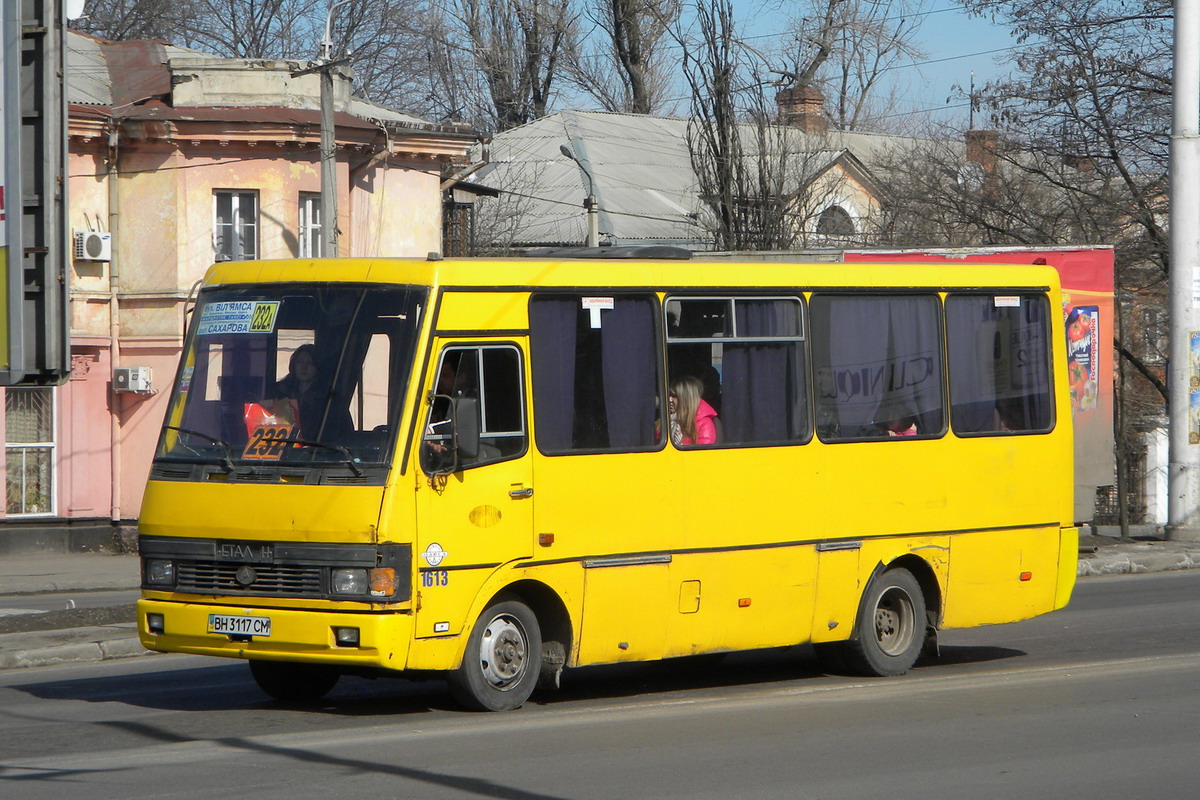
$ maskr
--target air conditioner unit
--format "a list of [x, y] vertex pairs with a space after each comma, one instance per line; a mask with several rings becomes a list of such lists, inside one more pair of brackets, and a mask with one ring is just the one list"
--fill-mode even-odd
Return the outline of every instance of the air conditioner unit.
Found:
[[152, 393], [151, 367], [118, 367], [113, 370], [113, 389], [119, 392]]
[[74, 256], [75, 260], [92, 261], [111, 261], [112, 234], [108, 232], [98, 232], [86, 231], [75, 233], [74, 246]]

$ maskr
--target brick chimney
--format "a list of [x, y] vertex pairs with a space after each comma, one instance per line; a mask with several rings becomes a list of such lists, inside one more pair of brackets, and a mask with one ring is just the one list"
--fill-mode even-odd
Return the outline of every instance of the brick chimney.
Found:
[[828, 129], [828, 119], [824, 110], [824, 96], [819, 89], [812, 87], [784, 89], [777, 93], [776, 102], [781, 122], [785, 125], [797, 128], [806, 133], [826, 133]]
[[965, 138], [967, 161], [975, 162], [981, 165], [986, 175], [994, 175], [998, 162], [997, 153], [999, 136], [998, 131], [990, 130], [967, 130]]

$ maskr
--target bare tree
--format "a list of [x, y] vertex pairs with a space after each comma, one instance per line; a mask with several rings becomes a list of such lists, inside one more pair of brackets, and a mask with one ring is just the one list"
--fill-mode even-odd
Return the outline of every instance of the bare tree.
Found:
[[662, 53], [669, 28], [677, 22], [682, 6], [682, 0], [593, 0], [584, 13], [594, 27], [594, 35], [583, 38], [577, 48], [568, 51], [567, 71], [572, 82], [610, 111], [646, 114], [660, 111], [671, 81]]
[[193, 0], [199, 13], [193, 26], [180, 32], [181, 44], [228, 58], [310, 57], [315, 51], [325, 19], [325, 4], [317, 0]]
[[833, 164], [839, 154], [822, 132], [804, 132], [778, 122], [774, 101], [775, 90], [779, 85], [758, 53], [744, 46], [738, 38], [731, 0], [701, 0], [694, 8], [694, 31], [680, 38], [684, 53], [684, 74], [691, 91], [692, 102], [688, 130], [688, 145], [699, 196], [706, 209], [699, 222], [712, 233], [716, 248], [731, 250], [760, 250], [785, 249], [810, 242], [821, 214], [842, 188]]
[[551, 101], [563, 51], [570, 46], [574, 36], [574, 17], [569, 0], [450, 0], [445, 11], [447, 36], [445, 44], [468, 56], [473, 68], [479, 72], [486, 88], [488, 104], [485, 110], [493, 130], [502, 131], [544, 116]]
[[181, 31], [192, 28], [199, 13], [193, 0], [90, 0], [85, 7], [86, 16], [72, 22], [72, 28], [111, 40], [159, 39], [172, 41]]
[[1033, 174], [1047, 181], [1075, 208], [1097, 220], [1097, 240], [1114, 243], [1117, 255], [1117, 304], [1125, 328], [1114, 343], [1119, 354], [1117, 408], [1118, 503], [1123, 507], [1130, 488], [1130, 472], [1141, 451], [1140, 434], [1161, 421], [1167, 399], [1160, 341], [1140, 334], [1161, 326], [1166, 312], [1166, 282], [1171, 268], [1168, 238], [1165, 231], [1172, 58], [1172, 5], [1164, 0], [1099, 0], [1035, 2], [1031, 0], [972, 1], [967, 4], [1014, 27], [1023, 46], [1011, 57], [1012, 77], [987, 87], [988, 102], [1000, 127], [1038, 157]]
[[778, 71], [786, 73], [797, 88], [819, 87], [831, 98], [834, 111], [831, 122], [839, 130], [856, 130], [878, 122], [881, 112], [887, 111], [875, 101], [884, 74], [899, 63], [924, 56], [914, 40], [922, 19], [923, 0], [888, 2], [881, 0], [809, 0], [790, 27], [787, 46], [775, 56], [782, 63]]

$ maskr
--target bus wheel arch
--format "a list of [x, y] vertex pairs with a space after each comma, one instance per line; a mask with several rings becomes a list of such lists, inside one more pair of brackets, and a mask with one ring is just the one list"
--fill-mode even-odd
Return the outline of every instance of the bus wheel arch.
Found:
[[571, 628], [569, 614], [556, 593], [545, 585], [535, 581], [522, 581], [507, 586], [489, 599], [470, 630], [459, 666], [446, 676], [455, 699], [469, 709], [494, 711], [511, 710], [523, 704], [535, 688], [557, 687], [558, 678], [571, 644]]
[[539, 677], [537, 685], [539, 689], [558, 689], [562, 670], [573, 647], [573, 628], [569, 612], [558, 593], [541, 581], [525, 580], [513, 584], [505, 588], [504, 592], [521, 598], [537, 617], [542, 637], [542, 652]]
[[929, 649], [928, 641], [940, 611], [941, 598], [936, 579], [929, 565], [917, 556], [903, 556], [885, 565], [880, 564], [871, 576], [861, 597], [853, 634], [848, 641], [837, 643], [837, 658], [848, 670], [861, 675], [882, 677], [902, 675], [910, 669], [923, 650]]
[[536, 614], [518, 596], [502, 593], [490, 600], [472, 625], [460, 664], [446, 676], [449, 687], [456, 700], [467, 709], [485, 711], [511, 710], [521, 706], [533, 691], [540, 672], [541, 634]]

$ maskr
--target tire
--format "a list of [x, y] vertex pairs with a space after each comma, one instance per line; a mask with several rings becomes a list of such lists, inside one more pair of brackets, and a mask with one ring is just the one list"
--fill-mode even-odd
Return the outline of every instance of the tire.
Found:
[[920, 654], [926, 640], [926, 605], [920, 585], [910, 572], [900, 567], [883, 572], [870, 582], [861, 601], [855, 625], [855, 634], [845, 645], [841, 653], [850, 669], [861, 675], [882, 677], [903, 675], [911, 668]]
[[450, 689], [459, 703], [470, 710], [499, 711], [516, 709], [526, 701], [537, 684], [541, 668], [542, 644], [540, 630], [535, 614], [523, 603], [514, 599], [501, 597], [492, 603], [480, 616], [471, 632], [461, 666], [447, 677]]
[[325, 696], [338, 682], [340, 675], [335, 669], [321, 665], [290, 662], [251, 660], [249, 665], [252, 676], [260, 688], [271, 697], [285, 702], [302, 703], [315, 701]]

